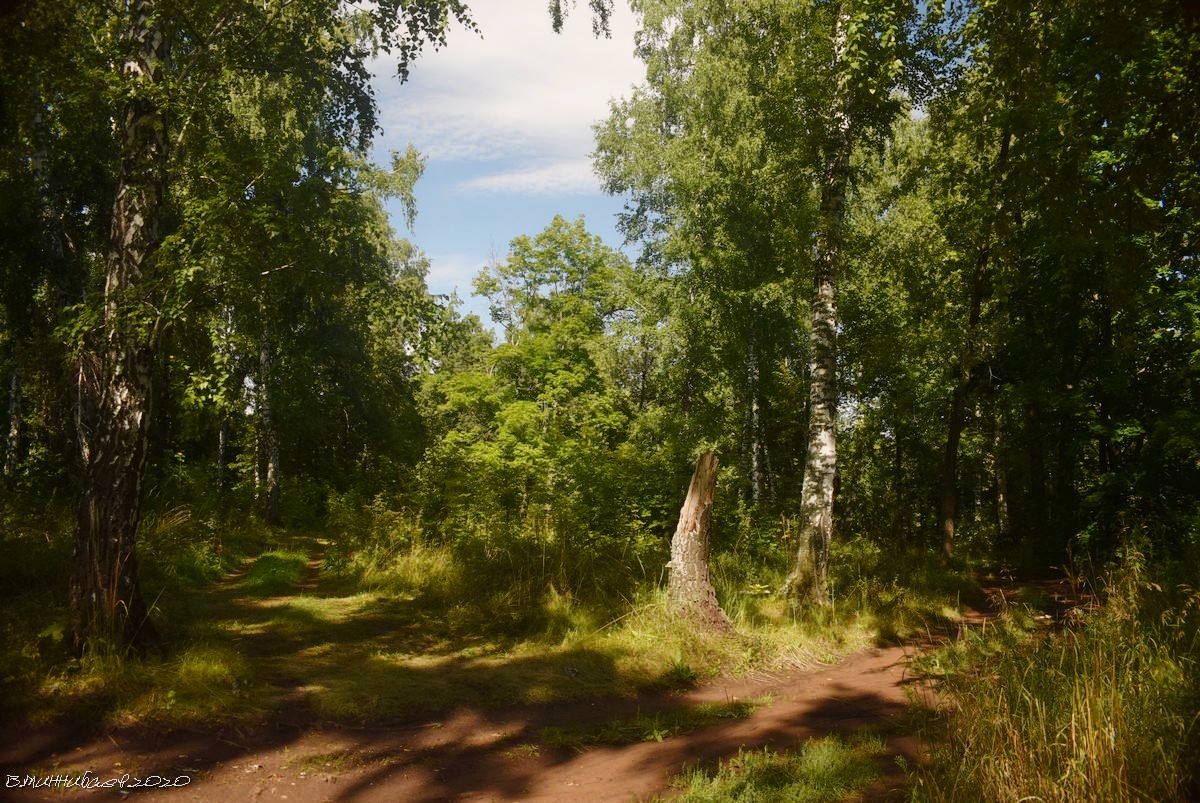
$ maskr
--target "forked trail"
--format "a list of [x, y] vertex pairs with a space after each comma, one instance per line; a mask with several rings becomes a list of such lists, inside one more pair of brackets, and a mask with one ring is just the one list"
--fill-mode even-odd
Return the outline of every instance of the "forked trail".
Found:
[[[633, 698], [517, 705], [497, 708], [464, 707], [437, 718], [394, 727], [358, 727], [315, 724], [302, 700], [282, 709], [265, 725], [210, 732], [183, 730], [155, 733], [142, 728], [83, 737], [78, 724], [8, 733], [0, 750], [0, 766], [5, 774], [89, 769], [96, 777], [189, 775], [190, 783], [179, 788], [138, 791], [138, 799], [184, 801], [286, 800], [291, 801], [628, 801], [671, 795], [671, 780], [689, 765], [710, 765], [745, 748], [793, 748], [807, 738], [871, 731], [881, 736], [887, 750], [877, 758], [882, 778], [865, 793], [870, 800], [902, 799], [904, 776], [896, 759], [919, 761], [920, 744], [891, 725], [906, 707], [906, 688], [919, 682], [906, 667], [915, 645], [870, 648], [818, 669], [713, 681], [686, 692], [647, 692]], [[769, 697], [771, 701], [743, 719], [728, 719], [660, 740], [575, 750], [548, 746], [543, 729], [600, 727], [615, 720], [643, 717], [645, 721], [704, 704]], [[62, 800], [62, 791], [5, 789], [5, 800]], [[89, 799], [118, 799], [116, 790], [89, 793]], [[967, 616], [963, 624], [985, 621], [985, 613]]]

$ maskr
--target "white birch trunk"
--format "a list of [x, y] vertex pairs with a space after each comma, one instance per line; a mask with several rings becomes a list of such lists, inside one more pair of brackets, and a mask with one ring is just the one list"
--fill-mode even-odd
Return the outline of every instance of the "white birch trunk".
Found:
[[835, 480], [837, 465], [836, 436], [838, 397], [836, 366], [836, 277], [841, 258], [843, 227], [851, 145], [851, 120], [848, 105], [848, 77], [842, 63], [846, 47], [848, 16], [843, 8], [838, 11], [834, 34], [835, 68], [839, 77], [834, 96], [821, 191], [820, 214], [814, 254], [814, 297], [812, 309], [808, 445], [802, 487], [798, 554], [795, 566], [787, 584], [787, 594], [825, 605], [830, 603], [828, 584], [828, 556], [831, 539]]
[[105, 268], [104, 341], [98, 362], [97, 410], [95, 430], [80, 440], [86, 456], [70, 591], [73, 642], [80, 652], [95, 637], [143, 650], [159, 643], [140, 590], [135, 546], [141, 517], [141, 498], [149, 436], [157, 323], [140, 313], [150, 270], [160, 242], [158, 229], [164, 204], [166, 149], [166, 119], [151, 90], [160, 80], [167, 61], [166, 37], [158, 27], [153, 0], [134, 0], [129, 4], [123, 40], [125, 55], [121, 73], [128, 93], [117, 129], [121, 157]]

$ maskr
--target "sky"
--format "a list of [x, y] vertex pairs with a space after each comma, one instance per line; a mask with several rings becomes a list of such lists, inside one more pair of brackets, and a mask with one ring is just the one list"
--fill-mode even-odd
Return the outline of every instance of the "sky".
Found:
[[427, 158], [426, 170], [416, 189], [418, 214], [413, 231], [406, 232], [399, 204], [389, 205], [394, 228], [416, 244], [432, 261], [427, 283], [432, 293], [457, 293], [464, 301], [462, 312], [477, 312], [487, 325], [486, 302], [471, 296], [471, 281], [492, 256], [503, 258], [513, 237], [540, 233], [558, 213], [569, 219], [585, 214], [588, 229], [614, 248], [622, 244], [614, 225], [623, 200], [604, 195], [591, 167], [592, 123], [607, 116], [610, 99], [626, 96], [645, 73], [633, 53], [634, 17], [624, 3], [615, 3], [611, 39], [594, 38], [587, 3], [577, 3], [560, 34], [553, 34], [545, 0], [480, 0], [469, 5], [483, 37], [458, 28], [450, 31], [445, 49], [423, 53], [413, 65], [409, 81], [402, 85], [395, 76], [395, 59], [378, 61], [374, 83], [383, 131], [376, 141], [374, 161], [386, 166], [390, 150], [404, 150], [410, 142]]

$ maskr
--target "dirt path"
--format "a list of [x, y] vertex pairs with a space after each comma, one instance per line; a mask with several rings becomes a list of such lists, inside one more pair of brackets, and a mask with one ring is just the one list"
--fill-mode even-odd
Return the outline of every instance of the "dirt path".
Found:
[[[791, 748], [807, 738], [877, 729], [885, 739], [887, 753], [878, 759], [882, 778], [865, 796], [874, 800], [902, 798], [903, 775], [895, 760], [899, 755], [911, 763], [919, 758], [919, 744], [888, 725], [905, 709], [906, 688], [917, 681], [905, 668], [914, 646], [888, 646], [855, 653], [838, 664], [817, 669], [713, 682], [684, 693], [648, 692], [637, 697], [584, 702], [517, 705], [497, 708], [466, 707], [416, 724], [393, 727], [316, 726], [303, 701], [283, 705], [266, 725], [204, 732], [179, 729], [160, 734], [141, 729], [86, 736], [86, 723], [8, 730], [0, 744], [0, 775], [90, 770], [97, 778], [189, 776], [187, 786], [138, 791], [138, 799], [185, 801], [287, 800], [292, 801], [629, 801], [670, 794], [672, 779], [688, 766], [734, 755], [741, 749]], [[576, 750], [547, 748], [543, 734], [545, 727], [580, 727], [671, 712], [702, 703], [724, 703], [768, 696], [773, 700], [744, 719], [730, 719], [660, 741]], [[63, 790], [3, 788], [0, 800], [63, 800]], [[117, 789], [88, 792], [88, 799], [119, 799]], [[988, 615], [975, 612], [962, 620], [964, 626], [984, 621]], [[317, 567], [312, 564], [304, 585], [312, 590]], [[1012, 589], [991, 589], [1003, 597]], [[351, 663], [338, 671], [354, 672]]]
[[[623, 801], [668, 793], [670, 781], [684, 766], [736, 754], [740, 748], [789, 747], [808, 737], [851, 732], [886, 723], [903, 709], [906, 653], [902, 646], [863, 651], [834, 666], [814, 671], [711, 684], [684, 694], [643, 695], [640, 699], [518, 707], [489, 711], [463, 710], [424, 725], [391, 729], [331, 727], [306, 730], [279, 724], [256, 732], [210, 734], [180, 731], [164, 735], [119, 733], [74, 745], [70, 730], [32, 732], [0, 753], [5, 774], [60, 768], [89, 768], [98, 776], [190, 775], [191, 783], [181, 788], [138, 792], [139, 799], [217, 801], [250, 800], [328, 801], [538, 800]], [[673, 706], [755, 697], [771, 693], [775, 700], [745, 720], [729, 720], [660, 742], [587, 749], [580, 753], [550, 750], [537, 744], [543, 727], [605, 722], [624, 715], [647, 714]], [[916, 758], [917, 745], [907, 738], [891, 737], [881, 765], [886, 777], [869, 795], [882, 800], [901, 782], [893, 757]], [[62, 800], [62, 791], [8, 790], [14, 800]], [[89, 794], [98, 799], [119, 797], [112, 791]]]

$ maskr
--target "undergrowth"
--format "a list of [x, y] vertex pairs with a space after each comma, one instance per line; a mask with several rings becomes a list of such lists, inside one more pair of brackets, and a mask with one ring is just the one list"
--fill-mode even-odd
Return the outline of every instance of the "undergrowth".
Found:
[[1198, 637], [1200, 594], [1187, 585], [1166, 590], [1147, 576], [1141, 555], [1131, 550], [1103, 586], [1102, 603], [1094, 611], [1076, 611], [1060, 630], [1035, 630], [1029, 613], [1016, 610], [987, 632], [974, 632], [925, 660], [923, 668], [941, 678], [941, 708], [925, 734], [936, 746], [931, 763], [914, 774], [914, 798], [931, 801], [1026, 800], [1182, 801], [1197, 798], [1200, 762], [1200, 641]]
[[[662, 583], [663, 544], [644, 537], [631, 547], [606, 536], [562, 532], [538, 517], [521, 527], [501, 522], [467, 522], [450, 538], [425, 531], [418, 517], [377, 503], [354, 508], [334, 496], [326, 537], [220, 518], [215, 504], [150, 508], [141, 543], [145, 595], [167, 646], [164, 654], [137, 659], [103, 650], [76, 660], [65, 645], [65, 581], [52, 588], [29, 583], [29, 593], [4, 599], [5, 613], [29, 611], [20, 624], [5, 624], [4, 683], [23, 714], [42, 719], [82, 716], [92, 721], [189, 723], [257, 719], [302, 696], [320, 720], [351, 722], [409, 720], [465, 705], [484, 707], [631, 695], [643, 689], [682, 689], [723, 674], [800, 669], [831, 662], [870, 644], [922, 632], [952, 613], [958, 598], [951, 575], [924, 577], [925, 588], [906, 585], [895, 561], [861, 540], [842, 546], [858, 557], [841, 562], [834, 577], [835, 605], [828, 609], [794, 605], [779, 596], [791, 557], [785, 544], [769, 553], [770, 533], [757, 535], [753, 552], [721, 551], [712, 560], [718, 597], [737, 627], [734, 634], [709, 633], [671, 615]], [[45, 517], [27, 522], [21, 538], [48, 577], [64, 578], [71, 537], [69, 517], [48, 527]], [[670, 724], [646, 732], [675, 732], [684, 724]]]

